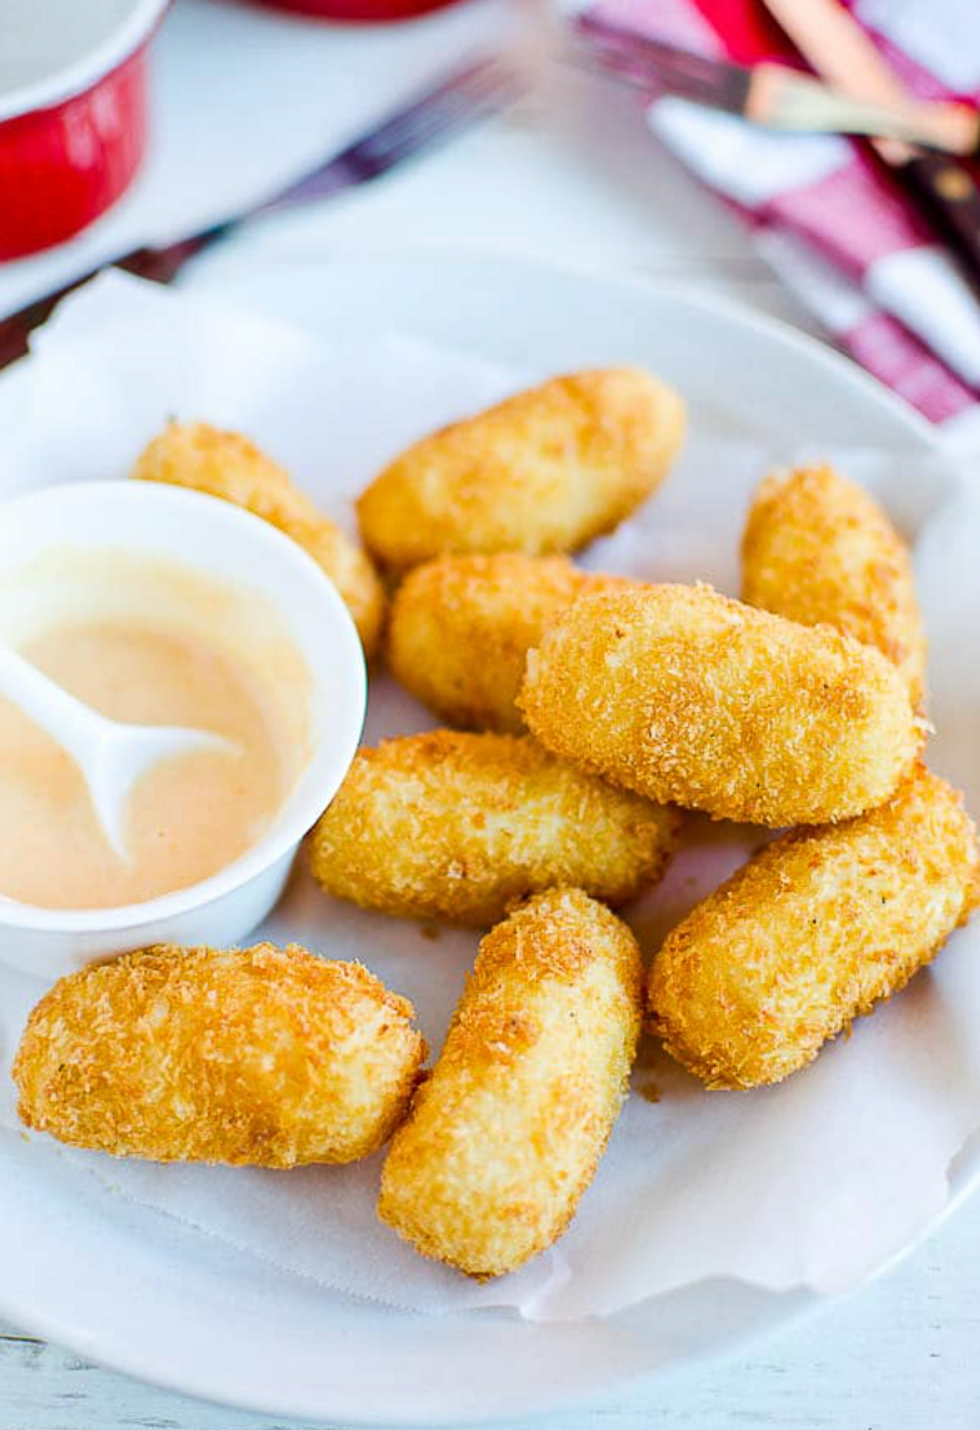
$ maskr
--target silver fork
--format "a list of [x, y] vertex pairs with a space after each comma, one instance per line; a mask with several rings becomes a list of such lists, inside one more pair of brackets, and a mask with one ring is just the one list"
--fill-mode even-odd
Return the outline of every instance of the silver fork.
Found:
[[[169, 283], [189, 259], [231, 234], [255, 217], [318, 201], [339, 192], [376, 179], [402, 163], [433, 148], [476, 123], [510, 105], [522, 93], [523, 85], [518, 67], [498, 55], [472, 61], [382, 120], [379, 124], [306, 175], [238, 215], [163, 247], [142, 247], [101, 266], [114, 266], [156, 282]], [[94, 277], [102, 268], [92, 271], [0, 321], [0, 369], [27, 352], [30, 332], [47, 318], [60, 299]]]

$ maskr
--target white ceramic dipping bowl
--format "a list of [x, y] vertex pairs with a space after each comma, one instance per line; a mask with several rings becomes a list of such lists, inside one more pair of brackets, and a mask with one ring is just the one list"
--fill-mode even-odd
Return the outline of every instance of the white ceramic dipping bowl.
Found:
[[[201, 882], [138, 904], [91, 910], [50, 910], [0, 897], [0, 960], [46, 981], [116, 953], [158, 942], [227, 946], [239, 943], [269, 912], [281, 894], [299, 843], [338, 790], [358, 746], [366, 705], [366, 674], [360, 641], [343, 601], [316, 563], [293, 542], [261, 520], [223, 501], [173, 487], [130, 481], [104, 481], [48, 487], [0, 505], [0, 640], [13, 643], [27, 604], [36, 601], [46, 558], [56, 562], [65, 551], [92, 565], [104, 554], [108, 564], [115, 556], [177, 566], [261, 610], [264, 639], [280, 631], [291, 659], [306, 667], [306, 678], [298, 683], [295, 698], [305, 702], [304, 765], [278, 814], [260, 839], [234, 862]], [[215, 616], [204, 604], [200, 614], [202, 637]]]

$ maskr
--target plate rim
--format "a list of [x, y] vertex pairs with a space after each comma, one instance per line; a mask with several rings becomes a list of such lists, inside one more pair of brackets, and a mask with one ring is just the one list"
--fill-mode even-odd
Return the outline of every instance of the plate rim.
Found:
[[[237, 244], [234, 239], [225, 246], [209, 249], [187, 264], [172, 286], [201, 298], [247, 306], [239, 296], [229, 299], [222, 287], [221, 270], [287, 274], [292, 278], [322, 274], [335, 278], [338, 267], [373, 274], [386, 271], [434, 269], [442, 276], [447, 272], [537, 276], [543, 281], [559, 277], [592, 287], [637, 294], [657, 302], [699, 312], [709, 320], [720, 321], [733, 328], [753, 329], [856, 390], [934, 456], [948, 455], [939, 428], [847, 354], [779, 316], [753, 308], [746, 300], [723, 291], [693, 292], [676, 288], [670, 278], [637, 270], [621, 273], [583, 262], [548, 260], [542, 257], [476, 251], [465, 254], [447, 253], [436, 248], [391, 254], [379, 251], [361, 252], [341, 244], [331, 248], [329, 257], [303, 252], [271, 253], [259, 258], [249, 247], [238, 261], [226, 262], [229, 253], [234, 261]], [[216, 274], [218, 286], [211, 287]]]

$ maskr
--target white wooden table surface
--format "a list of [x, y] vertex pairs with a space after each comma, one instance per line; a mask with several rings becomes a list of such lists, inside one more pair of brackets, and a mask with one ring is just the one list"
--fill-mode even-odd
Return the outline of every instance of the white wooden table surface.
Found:
[[[579, 78], [561, 84], [560, 104], [495, 122], [410, 170], [315, 212], [249, 233], [226, 255], [228, 264], [274, 255], [390, 251], [394, 234], [401, 248], [520, 253], [656, 276], [683, 288], [720, 290], [805, 327], [813, 327], [751, 251], [737, 225], [654, 148], [629, 101]], [[0, 270], [0, 313], [100, 258], [218, 215], [304, 167], [324, 147], [341, 140], [502, 24], [506, 0], [485, 0], [405, 28], [336, 31], [215, 0], [179, 0], [160, 40], [155, 85], [156, 141], [150, 162], [135, 193], [103, 225], [66, 251]], [[980, 1208], [979, 1201], [964, 1209], [896, 1270], [827, 1312], [726, 1362], [696, 1368], [597, 1405], [535, 1422], [545, 1430], [641, 1430], [741, 1430], [755, 1426], [880, 1430], [938, 1425], [947, 1430], [975, 1430], [980, 1421]], [[0, 1323], [0, 1430], [221, 1430], [278, 1423], [191, 1402], [111, 1374]]]

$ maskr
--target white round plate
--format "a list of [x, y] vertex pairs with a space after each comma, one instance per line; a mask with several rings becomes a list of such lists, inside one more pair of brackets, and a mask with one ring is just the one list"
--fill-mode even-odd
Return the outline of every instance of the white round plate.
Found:
[[[775, 1295], [735, 1282], [708, 1283], [601, 1320], [533, 1325], [505, 1313], [483, 1312], [433, 1319], [348, 1300], [278, 1271], [153, 1213], [87, 1193], [60, 1198], [36, 1172], [35, 1158], [56, 1153], [8, 1134], [0, 1138], [0, 1314], [105, 1365], [193, 1395], [275, 1415], [353, 1424], [450, 1425], [541, 1412], [604, 1393], [699, 1357], [716, 1355], [819, 1304], [807, 1293]], [[929, 428], [850, 363], [793, 331], [728, 304], [682, 298], [650, 285], [596, 278], [513, 261], [407, 259], [263, 268], [209, 260], [185, 281], [337, 337], [363, 338], [395, 329], [517, 364], [556, 370], [610, 362], [644, 363], [680, 386], [696, 411], [777, 442], [853, 444], [926, 455], [935, 448]], [[978, 1176], [977, 1157], [959, 1158], [951, 1201], [960, 1200]]]

